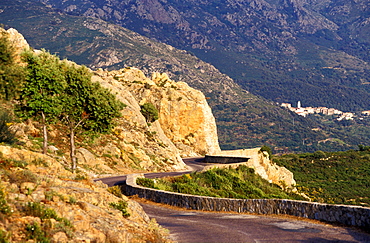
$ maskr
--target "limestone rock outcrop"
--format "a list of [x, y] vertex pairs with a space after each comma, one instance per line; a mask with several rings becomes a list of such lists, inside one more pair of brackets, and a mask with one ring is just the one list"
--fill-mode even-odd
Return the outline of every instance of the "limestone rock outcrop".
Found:
[[13, 48], [15, 56], [17, 62], [20, 62], [20, 55], [25, 49], [29, 49], [30, 48], [27, 41], [26, 40], [23, 35], [19, 33], [16, 29], [12, 28], [10, 28], [7, 30], [1, 29], [0, 27], [0, 35], [7, 35], [10, 42]]
[[[128, 105], [123, 112], [126, 122], [130, 121], [145, 129], [149, 129], [153, 138], [163, 142], [171, 151], [179, 150], [180, 156], [185, 157], [203, 155], [209, 153], [216, 153], [220, 151], [217, 134], [215, 119], [205, 97], [201, 92], [190, 87], [185, 82], [173, 82], [165, 73], [153, 73], [151, 78], [146, 77], [143, 72], [135, 68], [127, 68], [117, 71], [106, 72], [101, 69], [94, 74], [93, 80], [99, 82], [104, 86], [112, 90], [124, 103]], [[152, 124], [148, 124], [143, 116], [140, 112], [140, 106], [146, 103], [151, 103], [156, 107], [159, 113], [159, 119]]]
[[[268, 153], [259, 149], [261, 148], [255, 148], [251, 149], [229, 150], [222, 151], [214, 154], [209, 155], [215, 156], [219, 156], [242, 157], [249, 158], [245, 164], [246, 166], [254, 168], [256, 173], [265, 179], [284, 188], [289, 189], [294, 189], [296, 184], [293, 173], [284, 167], [279, 166], [272, 161], [269, 157]], [[229, 166], [225, 164], [221, 166]]]

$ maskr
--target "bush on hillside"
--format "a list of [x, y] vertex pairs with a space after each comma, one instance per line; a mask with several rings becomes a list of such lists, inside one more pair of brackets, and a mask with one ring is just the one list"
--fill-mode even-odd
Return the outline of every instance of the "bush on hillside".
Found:
[[141, 186], [181, 193], [196, 195], [226, 198], [253, 199], [271, 198], [292, 199], [304, 199], [296, 194], [290, 194], [282, 190], [279, 186], [272, 184], [265, 180], [255, 173], [254, 169], [243, 165], [236, 168], [227, 168], [223, 169], [215, 168], [202, 173], [198, 172], [183, 175], [178, 177], [159, 179], [154, 180], [145, 178], [140, 178], [136, 181]]
[[151, 103], [146, 103], [141, 106], [141, 112], [142, 114], [145, 118], [147, 122], [153, 122], [159, 119], [159, 116], [157, 108]]
[[4, 143], [11, 144], [15, 143], [17, 141], [15, 136], [15, 132], [10, 129], [10, 127], [13, 123], [13, 119], [11, 115], [6, 111], [2, 110], [0, 110], [0, 143]]

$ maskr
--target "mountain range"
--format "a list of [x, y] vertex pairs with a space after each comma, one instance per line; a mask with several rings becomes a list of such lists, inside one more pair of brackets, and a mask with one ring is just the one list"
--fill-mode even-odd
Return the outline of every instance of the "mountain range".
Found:
[[[268, 145], [278, 152], [329, 150], [343, 150], [370, 143], [369, 137], [370, 129], [369, 120], [339, 122], [323, 116], [301, 117], [280, 107], [276, 102], [295, 102], [300, 99], [303, 105], [325, 106], [354, 111], [368, 109], [370, 100], [366, 85], [368, 77], [366, 34], [360, 31], [360, 27], [366, 29], [366, 21], [352, 34], [353, 43], [361, 41], [362, 45], [342, 45], [325, 42], [314, 37], [324, 38], [323, 26], [333, 32], [339, 33], [332, 23], [321, 15], [315, 14], [336, 4], [328, 0], [321, 3], [314, 1], [269, 1], [188, 1], [184, 3], [176, 1], [47, 1], [4, 0], [0, 4], [0, 21], [6, 28], [13, 27], [23, 34], [33, 48], [44, 48], [60, 56], [92, 68], [117, 69], [129, 66], [141, 68], [147, 75], [155, 71], [168, 73], [174, 81], [184, 81], [205, 94], [216, 118], [220, 143], [223, 150]], [[367, 2], [359, 1], [358, 7], [362, 6], [362, 11], [356, 11], [358, 22], [366, 16]], [[297, 20], [291, 19], [289, 11], [297, 12]], [[282, 7], [294, 4], [295, 8]], [[255, 31], [247, 36], [248, 29]], [[350, 32], [342, 31], [344, 36]]]
[[64, 1], [52, 0], [40, 0], [45, 3], [68, 14], [93, 17], [123, 26], [140, 34], [175, 47], [190, 51], [202, 60], [210, 63], [223, 73], [231, 77], [244, 89], [273, 101], [295, 103], [299, 100], [308, 106], [321, 106], [332, 107], [346, 111], [368, 110], [370, 103], [369, 87], [370, 75], [370, 36], [369, 31], [370, 3], [366, 0], [347, 1], [327, 0], [204, 0], [200, 1], [156, 0], [68, 0]]

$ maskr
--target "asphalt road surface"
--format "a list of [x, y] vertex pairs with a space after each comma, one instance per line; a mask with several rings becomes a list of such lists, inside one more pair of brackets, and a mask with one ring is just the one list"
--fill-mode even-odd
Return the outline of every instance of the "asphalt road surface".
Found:
[[151, 218], [155, 218], [160, 225], [170, 230], [170, 235], [171, 239], [181, 243], [182, 242], [257, 242], [281, 243], [298, 242], [306, 243], [310, 242], [315, 243], [339, 243], [362, 242], [370, 242], [370, 235], [353, 228], [337, 227], [310, 220], [301, 220], [291, 217], [276, 217], [246, 214], [222, 213], [217, 213], [194, 211], [179, 210], [166, 206], [161, 206], [151, 203], [138, 202], [143, 206], [144, 210]]
[[[188, 174], [194, 171], [201, 171], [206, 165], [210, 165], [212, 164], [204, 163], [203, 161], [204, 157], [198, 157], [194, 158], [189, 158], [183, 159], [184, 163], [188, 166], [189, 170], [188, 171], [172, 172], [166, 172], [150, 173], [146, 173], [143, 175], [147, 178], [158, 178], [162, 177], [171, 176], [171, 177], [180, 175], [184, 174]], [[95, 179], [95, 182], [99, 180], [106, 184], [110, 187], [116, 185], [120, 185], [125, 183], [126, 179], [126, 175], [122, 175], [122, 176], [111, 177]]]

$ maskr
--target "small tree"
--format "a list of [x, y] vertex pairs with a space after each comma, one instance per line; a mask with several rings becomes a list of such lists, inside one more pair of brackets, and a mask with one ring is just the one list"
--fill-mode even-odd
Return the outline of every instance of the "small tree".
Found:
[[37, 55], [29, 51], [24, 53], [23, 58], [27, 63], [26, 72], [26, 78], [19, 98], [20, 104], [19, 106], [20, 116], [26, 119], [33, 118], [40, 119], [43, 127], [43, 153], [46, 154], [48, 141], [47, 130], [47, 125], [55, 121], [57, 117], [61, 114], [63, 103], [61, 96], [66, 87], [64, 76], [60, 68], [60, 60], [56, 56], [44, 51]]
[[155, 106], [151, 103], [146, 103], [141, 106], [141, 112], [143, 116], [144, 116], [147, 122], [153, 122], [159, 119], [159, 116], [158, 111]]
[[64, 93], [63, 101], [64, 101], [62, 116], [70, 131], [70, 153], [72, 165], [72, 170], [75, 171], [77, 166], [75, 152], [75, 138], [76, 130], [80, 128], [97, 132], [106, 132], [111, 128], [113, 119], [120, 116], [120, 110], [124, 107], [123, 103], [116, 100], [115, 96], [111, 94], [108, 90], [100, 86], [100, 84], [91, 82], [91, 74], [87, 67], [70, 64], [64, 61], [65, 76], [68, 86]]

